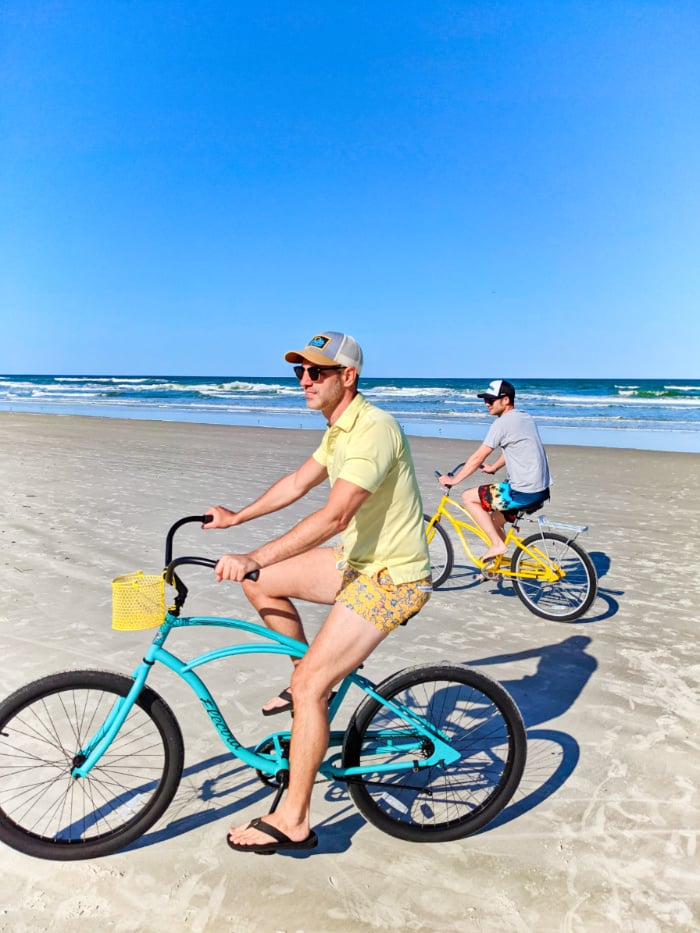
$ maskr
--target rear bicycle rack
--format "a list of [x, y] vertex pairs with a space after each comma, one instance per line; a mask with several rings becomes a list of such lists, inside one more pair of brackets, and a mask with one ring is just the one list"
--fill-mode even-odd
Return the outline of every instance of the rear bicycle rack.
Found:
[[568, 540], [573, 540], [578, 534], [586, 532], [589, 526], [583, 525], [579, 525], [568, 523], [556, 522], [548, 520], [545, 516], [539, 516], [536, 520], [541, 532], [544, 528], [568, 532], [573, 536]]

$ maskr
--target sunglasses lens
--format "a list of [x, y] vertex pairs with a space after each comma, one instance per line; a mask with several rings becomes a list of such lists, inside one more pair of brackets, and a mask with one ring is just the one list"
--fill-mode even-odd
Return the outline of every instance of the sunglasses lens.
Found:
[[306, 367], [299, 365], [293, 367], [296, 377], [300, 382], [303, 377], [305, 370], [312, 382], [316, 382], [320, 379], [321, 370], [318, 366], [312, 366]]

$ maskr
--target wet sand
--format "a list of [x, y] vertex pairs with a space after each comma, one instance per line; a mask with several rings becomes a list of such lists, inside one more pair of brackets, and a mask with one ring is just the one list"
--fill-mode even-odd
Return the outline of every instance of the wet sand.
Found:
[[[313, 814], [321, 845], [307, 857], [277, 855], [269, 858], [231, 852], [224, 843], [227, 827], [267, 812], [271, 794], [254, 773], [228, 757], [197, 703], [169, 672], [155, 671], [152, 686], [166, 697], [181, 724], [186, 744], [185, 775], [175, 800], [161, 821], [128, 851], [97, 860], [61, 863], [32, 859], [0, 844], [0, 931], [82, 931], [229, 933], [325, 933], [386, 930], [457, 931], [674, 931], [700, 928], [698, 829], [700, 653], [698, 649], [700, 500], [698, 455], [592, 448], [548, 447], [554, 480], [548, 518], [589, 525], [582, 540], [601, 576], [598, 598], [585, 618], [571, 625], [543, 620], [528, 612], [508, 586], [476, 582], [463, 561], [417, 619], [385, 641], [365, 667], [374, 680], [416, 663], [445, 660], [468, 664], [502, 681], [519, 705], [528, 731], [530, 760], [512, 804], [483, 832], [455, 843], [420, 845], [400, 842], [364, 822], [340, 786], [318, 783]], [[2, 413], [0, 417], [0, 626], [4, 663], [2, 695], [41, 675], [72, 667], [132, 671], [153, 633], [116, 633], [110, 624], [111, 578], [130, 569], [161, 570], [164, 532], [172, 521], [220, 502], [236, 509], [310, 454], [321, 432]], [[229, 706], [238, 737], [251, 743], [272, 725], [258, 714], [262, 703], [287, 682], [285, 661], [276, 658], [215, 664], [206, 682]], [[180, 552], [217, 556], [224, 551], [246, 550], [284, 530], [323, 498], [323, 489], [286, 511], [228, 532], [181, 531]], [[474, 448], [474, 442], [411, 438], [426, 510], [439, 500], [433, 469], [450, 469]], [[194, 570], [188, 610], [254, 618], [237, 585], [213, 585], [209, 570]], [[182, 655], [225, 642], [223, 634], [184, 633], [171, 643]], [[321, 607], [304, 607], [310, 635], [323, 619]]]

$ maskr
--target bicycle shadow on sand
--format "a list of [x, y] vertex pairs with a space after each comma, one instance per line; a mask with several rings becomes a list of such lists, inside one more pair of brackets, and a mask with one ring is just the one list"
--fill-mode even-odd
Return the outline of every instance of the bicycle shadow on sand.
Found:
[[[471, 563], [454, 563], [451, 574], [447, 581], [440, 586], [438, 592], [468, 592], [481, 588], [488, 595], [521, 603], [509, 579], [497, 576], [484, 582], [480, 570]], [[585, 625], [605, 620], [614, 617], [618, 612], [620, 607], [617, 597], [624, 595], [624, 591], [601, 586], [601, 582], [611, 569], [611, 559], [602, 551], [588, 553], [595, 568], [598, 581], [598, 591], [593, 605], [583, 617], [564, 623], [568, 625]]]
[[[243, 824], [245, 809], [255, 804], [258, 815], [268, 814], [276, 789], [264, 784], [251, 768], [227, 753], [223, 753], [190, 766], [184, 769], [180, 788], [163, 819], [169, 819], [166, 825], [159, 824], [122, 851], [130, 851], [155, 845], [202, 828], [212, 823], [221, 821], [221, 844], [225, 845], [229, 826]], [[319, 833], [319, 846], [312, 851], [283, 851], [278, 854], [289, 857], [304, 858], [314, 853], [337, 853], [345, 851], [350, 847], [353, 836], [366, 822], [350, 801], [346, 788], [339, 783], [328, 783], [324, 799], [343, 804], [343, 809], [324, 819], [314, 821], [314, 827]]]
[[472, 660], [469, 667], [479, 668], [538, 659], [536, 672], [516, 680], [500, 678], [502, 684], [512, 696], [522, 715], [528, 737], [528, 757], [522, 780], [511, 802], [482, 832], [508, 822], [535, 808], [561, 788], [574, 771], [580, 758], [580, 748], [575, 738], [566, 732], [541, 727], [546, 723], [561, 716], [570, 709], [581, 694], [597, 667], [597, 660], [586, 651], [592, 640], [586, 635], [574, 635], [560, 642], [516, 653]]
[[[478, 669], [537, 660], [536, 672], [516, 679], [499, 678], [521, 711], [528, 736], [528, 760], [519, 788], [509, 804], [482, 832], [511, 821], [540, 805], [563, 785], [575, 769], [580, 757], [579, 747], [574, 737], [561, 731], [543, 728], [545, 723], [560, 716], [570, 708], [582, 692], [597, 666], [595, 658], [586, 651], [591, 642], [589, 636], [575, 635], [560, 642], [521, 652], [470, 660], [467, 666]], [[261, 782], [256, 772], [227, 753], [223, 753], [184, 768], [180, 790], [164, 817], [168, 822], [147, 833], [128, 848], [133, 849], [150, 846], [220, 821], [222, 846], [230, 824], [241, 824], [246, 808], [256, 805], [259, 815], [268, 812], [276, 789]], [[290, 857], [307, 857], [314, 853], [339, 853], [350, 849], [354, 835], [366, 822], [351, 802], [344, 784], [319, 779], [325, 786], [324, 799], [338, 807], [333, 814], [313, 823], [319, 834], [319, 847], [312, 851], [280, 853]]]

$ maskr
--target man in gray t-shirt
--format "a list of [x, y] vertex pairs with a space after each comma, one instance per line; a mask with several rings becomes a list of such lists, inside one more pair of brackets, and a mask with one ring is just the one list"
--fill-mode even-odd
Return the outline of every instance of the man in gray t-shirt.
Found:
[[[440, 477], [441, 485], [448, 487], [456, 485], [480, 468], [484, 473], [493, 474], [506, 465], [509, 478], [504, 482], [478, 486], [466, 490], [462, 497], [465, 507], [470, 515], [489, 537], [490, 546], [482, 558], [486, 560], [506, 552], [504, 526], [511, 513], [547, 498], [550, 481], [548, 462], [535, 422], [530, 415], [514, 408], [515, 390], [512, 384], [505, 380], [493, 380], [485, 391], [478, 394], [496, 420], [491, 426], [483, 443], [454, 475], [444, 474]], [[500, 447], [501, 455], [491, 465], [484, 462], [496, 447]]]

